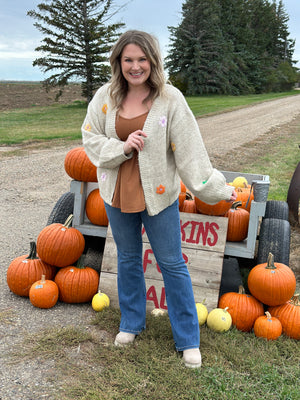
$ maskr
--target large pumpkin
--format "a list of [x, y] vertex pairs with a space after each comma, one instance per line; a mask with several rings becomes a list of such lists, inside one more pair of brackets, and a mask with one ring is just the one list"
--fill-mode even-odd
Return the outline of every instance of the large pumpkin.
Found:
[[83, 303], [91, 301], [93, 297], [98, 291], [99, 275], [96, 270], [92, 268], [78, 265], [79, 266], [71, 266], [65, 267], [59, 270], [55, 278], [55, 282], [59, 289], [59, 299], [66, 303]]
[[300, 337], [300, 307], [299, 294], [295, 294], [289, 301], [284, 304], [277, 306], [268, 308], [271, 315], [279, 319], [281, 323], [283, 328], [283, 332], [288, 336], [299, 341]]
[[256, 299], [252, 296], [245, 293], [243, 286], [239, 286], [239, 292], [229, 292], [222, 295], [219, 300], [218, 307], [223, 308], [227, 307], [230, 314], [232, 318], [232, 324], [239, 330], [247, 332], [251, 331], [255, 321], [259, 316], [264, 315], [264, 309], [262, 304]]
[[11, 291], [16, 294], [20, 296], [28, 297], [30, 289], [33, 283], [40, 279], [42, 275], [45, 275], [46, 279], [53, 279], [56, 272], [56, 268], [43, 261], [37, 256], [36, 251], [36, 243], [31, 241], [30, 246], [30, 254], [20, 256], [14, 259], [9, 266], [7, 272], [7, 283]]
[[104, 202], [100, 195], [99, 190], [100, 189], [94, 189], [94, 190], [90, 192], [87, 198], [85, 207], [86, 211], [86, 214], [88, 218], [93, 224], [103, 226], [108, 226], [108, 220], [104, 204]]
[[242, 241], [247, 238], [249, 222], [250, 215], [248, 211], [242, 208], [240, 208], [243, 204], [239, 201], [235, 201], [232, 205], [230, 209], [224, 214], [228, 219], [227, 240], [237, 242]]
[[78, 260], [84, 251], [85, 244], [85, 240], [81, 232], [75, 228], [70, 227], [73, 217], [72, 213], [64, 224], [58, 223], [54, 223], [47, 226], [39, 233], [37, 240], [37, 251], [40, 258], [44, 261], [52, 265], [59, 267], [64, 267], [72, 264]]
[[46, 309], [53, 307], [57, 302], [59, 294], [58, 288], [55, 282], [51, 280], [46, 280], [44, 275], [42, 275], [41, 279], [33, 284], [30, 289], [29, 294], [29, 298], [31, 303], [36, 307]]
[[200, 200], [199, 198], [195, 197], [195, 200], [197, 211], [202, 214], [209, 215], [219, 216], [223, 215], [228, 211], [231, 206], [231, 203], [225, 200], [221, 200], [221, 201], [213, 205], [208, 204]]
[[78, 181], [91, 182], [97, 182], [97, 169], [91, 162], [85, 152], [84, 147], [78, 147], [70, 150], [67, 154], [65, 158], [64, 163], [65, 170], [69, 176], [73, 179]]
[[248, 276], [248, 287], [252, 295], [265, 304], [269, 306], [275, 306], [283, 304], [291, 298], [294, 293], [296, 286], [296, 280], [294, 272], [289, 267], [284, 264], [274, 262], [274, 258], [272, 253], [269, 253], [268, 259], [266, 263], [256, 265], [250, 272]]

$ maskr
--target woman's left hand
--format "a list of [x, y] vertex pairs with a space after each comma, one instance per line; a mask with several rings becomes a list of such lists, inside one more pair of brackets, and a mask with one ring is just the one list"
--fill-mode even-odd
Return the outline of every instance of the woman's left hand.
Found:
[[237, 198], [237, 194], [235, 190], [234, 189], [230, 198], [229, 202], [233, 202], [236, 201]]

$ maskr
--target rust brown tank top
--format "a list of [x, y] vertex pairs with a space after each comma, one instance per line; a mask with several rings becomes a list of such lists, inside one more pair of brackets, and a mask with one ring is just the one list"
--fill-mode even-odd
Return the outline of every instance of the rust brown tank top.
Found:
[[[120, 208], [122, 212], [131, 213], [144, 211], [145, 207], [145, 203], [144, 194], [141, 182], [138, 160], [138, 152], [134, 150], [132, 158], [122, 163], [119, 169], [112, 205], [114, 207]], [[117, 115], [116, 122], [116, 131], [118, 136], [122, 141], [126, 141], [130, 133], [131, 133], [137, 130], [142, 130], [148, 114], [148, 112], [137, 117], [128, 119]]]

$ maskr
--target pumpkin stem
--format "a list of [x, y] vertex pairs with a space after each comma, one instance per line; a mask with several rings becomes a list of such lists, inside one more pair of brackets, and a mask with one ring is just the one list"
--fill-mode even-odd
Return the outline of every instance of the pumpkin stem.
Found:
[[274, 255], [271, 253], [269, 253], [267, 261], [267, 264], [265, 268], [268, 269], [276, 269], [276, 267], [274, 261]]
[[38, 259], [36, 252], [36, 244], [33, 240], [31, 243], [30, 241], [30, 252], [27, 258], [25, 259], [32, 259], [30, 260]]
[[71, 225], [73, 218], [73, 214], [70, 214], [69, 216], [63, 225], [64, 227], [69, 228]]
[[271, 320], [272, 318], [271, 314], [267, 311], [265, 312], [267, 319]]
[[76, 267], [80, 269], [84, 269], [86, 268], [85, 263], [85, 258], [86, 258], [84, 254], [82, 254], [78, 260], [76, 264]]
[[291, 303], [296, 306], [300, 306], [300, 303], [299, 294], [294, 294], [291, 300]]
[[193, 196], [190, 194], [192, 193], [186, 192], [186, 195], [185, 200], [193, 200]]
[[239, 285], [239, 289], [238, 293], [241, 294], [245, 294], [245, 290], [243, 286], [244, 285]]
[[232, 209], [236, 210], [238, 206], [239, 207], [242, 206], [242, 202], [241, 201], [237, 201], [233, 203], [231, 207], [231, 209]]
[[41, 283], [44, 284], [46, 282], [45, 277], [45, 275], [42, 275], [41, 279]]

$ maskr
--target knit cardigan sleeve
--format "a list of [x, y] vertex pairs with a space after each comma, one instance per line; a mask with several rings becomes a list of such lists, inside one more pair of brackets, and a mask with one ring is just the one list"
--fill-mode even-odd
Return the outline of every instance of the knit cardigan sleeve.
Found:
[[175, 105], [170, 128], [170, 136], [171, 144], [174, 154], [176, 166], [179, 176], [186, 186], [196, 197], [209, 204], [214, 204], [221, 200], [229, 200], [233, 191], [232, 187], [226, 185], [226, 181], [224, 175], [212, 166], [201, 135], [198, 124], [183, 95], [174, 88], [172, 90], [177, 92]]
[[133, 155], [126, 156], [124, 153], [123, 143], [117, 136], [115, 130], [115, 112], [110, 105], [108, 93], [108, 85], [103, 85], [96, 93], [89, 105], [86, 116], [81, 129], [84, 148], [91, 162], [97, 167], [112, 169], [117, 167]]

